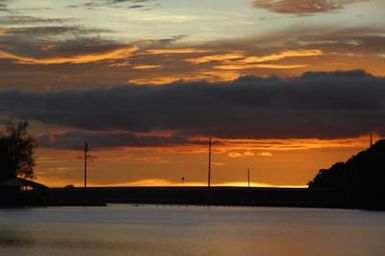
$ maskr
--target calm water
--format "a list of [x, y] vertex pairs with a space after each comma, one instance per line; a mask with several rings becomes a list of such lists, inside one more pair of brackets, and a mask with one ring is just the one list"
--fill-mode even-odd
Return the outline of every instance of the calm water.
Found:
[[291, 255], [300, 256], [304, 255], [373, 256], [385, 256], [385, 213], [368, 211], [290, 208], [259, 208], [172, 206], [152, 206], [112, 205], [107, 207], [51, 208], [19, 209], [0, 209], [0, 255], [53, 255], [57, 256], [66, 255], [142, 255], [208, 255], [212, 256], [223, 255]]

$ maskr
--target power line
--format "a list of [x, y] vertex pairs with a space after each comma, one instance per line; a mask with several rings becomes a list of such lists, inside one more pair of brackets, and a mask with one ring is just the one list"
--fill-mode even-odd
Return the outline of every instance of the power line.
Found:
[[209, 138], [209, 151], [208, 166], [208, 185], [209, 189], [211, 185], [211, 156], [212, 158], [211, 154], [212, 142], [211, 138]]
[[84, 146], [84, 187], [86, 190], [87, 186], [87, 164], [88, 158], [87, 160], [88, 154], [87, 156], [88, 150], [88, 145], [87, 141], [85, 141]]

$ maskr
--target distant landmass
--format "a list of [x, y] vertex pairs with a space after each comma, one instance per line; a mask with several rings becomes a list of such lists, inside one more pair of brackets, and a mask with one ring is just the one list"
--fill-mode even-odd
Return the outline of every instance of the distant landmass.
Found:
[[[72, 187], [60, 188], [48, 188], [39, 184], [28, 182], [23, 179], [12, 179], [0, 183], [0, 207], [53, 206], [105, 205], [109, 203], [154, 204], [210, 205], [259, 206], [310, 207], [345, 208], [385, 210], [385, 149], [385, 140], [380, 140], [372, 146], [352, 157], [345, 162], [338, 162], [328, 169], [321, 169], [313, 180], [309, 182], [309, 188], [274, 188], [242, 187], [190, 187], [186, 186], [178, 187], [101, 187], [79, 188]], [[26, 190], [22, 187], [32, 188]]]
[[341, 191], [348, 191], [368, 195], [379, 198], [384, 194], [380, 194], [385, 192], [385, 140], [379, 140], [369, 148], [355, 155], [345, 162], [337, 162], [328, 169], [321, 169], [312, 181], [308, 184], [310, 189], [329, 189]]

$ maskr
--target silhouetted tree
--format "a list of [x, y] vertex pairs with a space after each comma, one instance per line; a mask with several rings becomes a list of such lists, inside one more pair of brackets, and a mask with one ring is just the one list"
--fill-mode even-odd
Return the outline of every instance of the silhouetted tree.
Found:
[[345, 162], [339, 162], [335, 164], [328, 169], [321, 169], [315, 177], [308, 184], [310, 188], [325, 188], [338, 190], [353, 191], [385, 191], [385, 140], [379, 140], [374, 145], [352, 157]]
[[27, 132], [28, 122], [20, 122], [16, 123], [10, 122], [6, 127], [4, 131], [0, 132], [0, 181], [2, 181], [18, 177], [29, 178], [34, 178], [33, 169], [35, 165], [34, 151], [37, 145], [35, 139]]

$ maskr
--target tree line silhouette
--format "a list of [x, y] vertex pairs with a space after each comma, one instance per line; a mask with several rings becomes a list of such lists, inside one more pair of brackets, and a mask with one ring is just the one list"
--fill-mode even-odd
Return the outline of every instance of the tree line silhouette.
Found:
[[310, 189], [317, 188], [322, 188], [346, 191], [358, 191], [375, 192], [385, 190], [385, 140], [379, 140], [369, 148], [355, 155], [345, 162], [337, 162], [328, 169], [321, 169], [315, 177], [308, 184]]
[[28, 122], [9, 122], [3, 131], [0, 131], [0, 182], [7, 180], [14, 179], [18, 177], [25, 178], [33, 178], [34, 174], [33, 169], [35, 165], [35, 159], [34, 154], [37, 144], [34, 138], [27, 132]]

